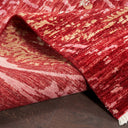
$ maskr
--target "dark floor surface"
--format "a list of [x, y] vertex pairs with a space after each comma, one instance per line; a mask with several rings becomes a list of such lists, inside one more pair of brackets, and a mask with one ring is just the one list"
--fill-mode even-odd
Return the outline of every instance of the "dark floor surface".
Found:
[[118, 122], [104, 109], [102, 105], [97, 98], [91, 98], [96, 96], [90, 91], [90, 92], [76, 94], [56, 99], [50, 100], [35, 104], [29, 105], [22, 107], [12, 109], [0, 112], [0, 128], [128, 128], [128, 125], [121, 127], [118, 126]]

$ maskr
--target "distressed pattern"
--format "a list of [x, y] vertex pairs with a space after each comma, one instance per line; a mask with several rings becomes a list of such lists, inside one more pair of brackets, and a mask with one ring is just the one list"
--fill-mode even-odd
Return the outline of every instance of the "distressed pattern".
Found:
[[[128, 51], [127, 53], [128, 41], [128, 7], [124, 7], [123, 9], [115, 9], [111, 10], [111, 13], [105, 13], [103, 11], [96, 13], [91, 11], [87, 13], [86, 11], [81, 12], [73, 11], [68, 13], [56, 14], [56, 13], [44, 15], [36, 14], [31, 15], [31, 14], [24, 15], [23, 18], [31, 27], [35, 31], [39, 34], [42, 39], [54, 48], [65, 57], [67, 58], [80, 70], [87, 80], [90, 86], [94, 91], [107, 108], [117, 119], [126, 111], [128, 106], [125, 99], [128, 97], [128, 92], [126, 88], [125, 88], [128, 82], [127, 79]], [[122, 110], [122, 104], [126, 104]], [[40, 19], [37, 18], [40, 17]]]
[[[15, 107], [46, 100], [79, 92], [86, 90], [86, 83], [84, 78], [78, 70], [67, 60], [62, 56], [52, 49], [44, 42], [40, 38], [37, 34], [32, 31], [24, 22], [23, 20], [16, 17], [13, 13], [16, 13], [16, 8], [15, 10], [14, 5], [11, 6], [15, 11], [9, 10], [8, 13], [11, 11], [12, 14], [3, 15], [1, 10], [1, 15], [6, 17], [6, 20], [11, 18], [11, 16], [14, 16], [8, 23], [4, 30], [1, 28], [2, 33], [0, 36], [0, 82], [1, 80], [0, 89], [0, 110], [4, 110], [6, 109]], [[16, 1], [4, 1], [1, 3], [8, 2], [4, 5], [8, 4], [10, 9], [10, 4], [17, 4]], [[34, 4], [30, 4], [28, 1], [24, 1], [24, 6], [28, 6], [28, 10], [30, 8], [28, 5], [34, 6]], [[5, 19], [1, 17], [2, 21], [1, 26], [3, 26]], [[20, 7], [22, 1], [17, 2]]]
[[[128, 106], [125, 99], [128, 97], [127, 85], [128, 83], [127, 78], [128, 74], [127, 70], [128, 62], [128, 22], [128, 7], [115, 11], [109, 15], [105, 16], [103, 13], [95, 14], [89, 18], [85, 16], [81, 18], [84, 14], [80, 13], [77, 15], [74, 13], [64, 14], [58, 15], [54, 21], [55, 15], [46, 17], [41, 16], [42, 26], [37, 27], [35, 24], [30, 24], [35, 31], [43, 37], [41, 38], [50, 44], [50, 45], [66, 57], [82, 72], [89, 83], [90, 86], [112, 114], [117, 118], [124, 113], [124, 108], [126, 111]], [[30, 17], [32, 18], [26, 17], [30, 20], [36, 20], [36, 16]], [[65, 17], [70, 18], [70, 22], [69, 23]], [[125, 105], [122, 110], [122, 104], [126, 104]], [[54, 19], [51, 22], [50, 19]], [[45, 22], [43, 25], [43, 21]]]
[[1, 22], [0, 27], [1, 36], [0, 41], [0, 73], [1, 87], [0, 110], [32, 103], [62, 96], [86, 90], [86, 85], [85, 78], [89, 84], [89, 85], [113, 116], [118, 119], [128, 111], [128, 102], [126, 102], [128, 95], [128, 88], [127, 86], [128, 82], [127, 78], [128, 74], [128, 0], [54, 0], [43, 0], [45, 1], [37, 0], [38, 1], [30, 0], [22, 0], [24, 1], [17, 0], [13, 1], [3, 0], [0, 4], [0, 18]]

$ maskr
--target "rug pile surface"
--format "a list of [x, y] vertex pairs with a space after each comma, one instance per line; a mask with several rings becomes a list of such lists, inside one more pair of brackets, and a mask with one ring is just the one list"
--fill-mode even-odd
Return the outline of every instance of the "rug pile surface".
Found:
[[92, 89], [108, 110], [118, 120], [120, 125], [127, 123], [128, 119], [128, 101], [127, 103], [128, 95], [128, 0], [35, 0], [2, 0], [0, 3], [0, 110], [3, 110], [15, 107], [21, 106], [67, 95], [80, 92], [87, 90], [87, 84]]

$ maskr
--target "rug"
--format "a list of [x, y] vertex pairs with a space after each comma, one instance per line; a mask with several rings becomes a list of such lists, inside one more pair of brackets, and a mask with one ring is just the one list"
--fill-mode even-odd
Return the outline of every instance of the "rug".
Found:
[[91, 88], [104, 105], [109, 112], [118, 120], [120, 125], [127, 123], [128, 119], [128, 105], [127, 101], [128, 93], [128, 86], [127, 88], [128, 80], [128, 37], [128, 0], [36, 0], [38, 1], [30, 0], [2, 0], [0, 3], [0, 77], [1, 84], [0, 85], [0, 110], [3, 110], [15, 107], [21, 106], [67, 95], [84, 91]]

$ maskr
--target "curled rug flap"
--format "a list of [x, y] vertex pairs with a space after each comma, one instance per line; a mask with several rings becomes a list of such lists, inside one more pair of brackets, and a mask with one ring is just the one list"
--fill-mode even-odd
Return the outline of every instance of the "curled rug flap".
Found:
[[[114, 0], [95, 0], [89, 1], [83, 0], [79, 0], [75, 2], [71, 0], [55, 1], [43, 1], [42, 5], [39, 0], [36, 3], [25, 0], [17, 4], [13, 9], [16, 12], [10, 11], [1, 11], [2, 17], [1, 29], [0, 48], [1, 48], [0, 57], [1, 69], [0, 69], [2, 85], [1, 90], [2, 93], [1, 98], [1, 110], [9, 108], [23, 105], [61, 96], [86, 90], [85, 78], [89, 84], [89, 85], [106, 107], [119, 122], [122, 125], [128, 121], [127, 116], [128, 104], [127, 100], [128, 94], [128, 82], [127, 78], [128, 74], [128, 9], [127, 0], [122, 0], [118, 1]], [[11, 4], [4, 1], [3, 0], [1, 8], [6, 8], [5, 4], [7, 7]], [[14, 95], [18, 98], [15, 101]], [[10, 17], [12, 17], [12, 19], [7, 22]], [[25, 26], [22, 20], [27, 24]], [[79, 69], [74, 68], [72, 64]], [[12, 89], [12, 92], [7, 91]], [[30, 9], [31, 6], [34, 9]], [[4, 84], [6, 88], [2, 86]], [[63, 57], [67, 60], [62, 59]], [[9, 15], [9, 17], [5, 16]]]

